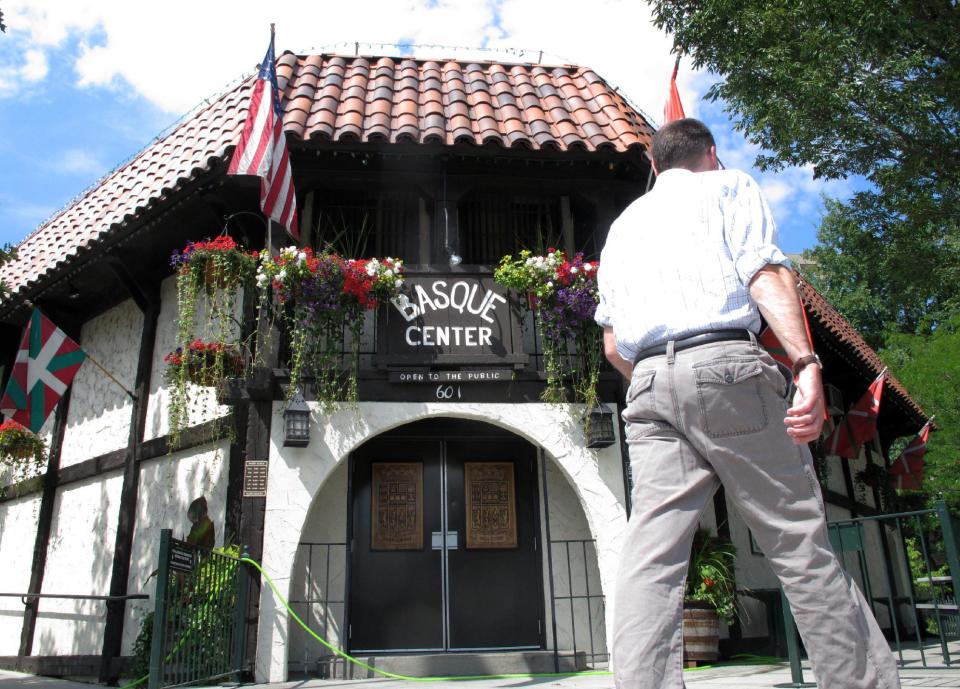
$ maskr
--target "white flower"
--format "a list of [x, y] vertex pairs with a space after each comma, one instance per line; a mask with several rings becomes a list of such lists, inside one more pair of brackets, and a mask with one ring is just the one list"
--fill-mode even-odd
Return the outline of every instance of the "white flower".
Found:
[[395, 283], [396, 287], [402, 287], [404, 283], [404, 279], [402, 278], [397, 278], [396, 282]]
[[551, 281], [549, 281], [546, 283], [546, 287], [551, 288], [553, 287], [553, 282]]
[[584, 270], [588, 272], [593, 271], [594, 267], [591, 263], [587, 262], [588, 263], [584, 263]]
[[297, 255], [298, 260], [301, 264], [302, 263], [306, 262], [307, 257], [306, 253], [301, 251]]
[[570, 269], [570, 273], [573, 274], [575, 274], [579, 272], [578, 268], [576, 266], [572, 266]]
[[286, 271], [287, 270], [283, 269], [278, 273], [277, 278], [281, 282], [285, 280], [286, 276]]

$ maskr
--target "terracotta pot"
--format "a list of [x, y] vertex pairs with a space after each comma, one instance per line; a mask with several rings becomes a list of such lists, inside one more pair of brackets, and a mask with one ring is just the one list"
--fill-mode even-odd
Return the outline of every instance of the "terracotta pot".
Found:
[[685, 601], [683, 611], [683, 635], [684, 661], [699, 663], [713, 662], [719, 658], [719, 618], [715, 609], [710, 604], [700, 601]]

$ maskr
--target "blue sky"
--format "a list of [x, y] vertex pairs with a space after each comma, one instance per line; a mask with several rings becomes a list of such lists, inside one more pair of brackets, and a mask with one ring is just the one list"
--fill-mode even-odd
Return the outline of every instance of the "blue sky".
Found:
[[[669, 38], [651, 26], [646, 5], [635, 0], [598, 0], [582, 23], [550, 20], [582, 13], [583, 4], [557, 0], [546, 14], [539, 0], [415, 0], [366, 3], [363, 11], [323, 3], [269, 10], [249, 1], [188, 3], [183, 0], [148, 4], [109, 0], [3, 0], [7, 34], [0, 34], [0, 242], [16, 243], [105, 174], [131, 157], [196, 105], [251, 70], [264, 52], [271, 20], [278, 24], [277, 50], [353, 52], [355, 40], [366, 54], [398, 52], [391, 44], [413, 45], [417, 56], [535, 61], [542, 49], [544, 62], [589, 65], [659, 123], [673, 61]], [[763, 175], [750, 166], [758, 150], [733, 131], [721, 106], [700, 100], [712, 80], [710, 75], [693, 73], [681, 62], [680, 91], [688, 115], [701, 117], [714, 131], [723, 163], [755, 173], [768, 196], [780, 227], [782, 248], [791, 253], [813, 246], [824, 194], [846, 198], [857, 186], [843, 180], [826, 183], [812, 179], [811, 171], [799, 168]], [[481, 46], [486, 50], [468, 51], [463, 46]]]

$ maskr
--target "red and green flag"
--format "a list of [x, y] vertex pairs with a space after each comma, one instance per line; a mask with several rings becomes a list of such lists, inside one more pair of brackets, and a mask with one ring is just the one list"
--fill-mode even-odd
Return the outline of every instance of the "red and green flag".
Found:
[[920, 489], [923, 478], [924, 458], [932, 420], [932, 416], [925, 424], [917, 435], [904, 449], [898, 457], [890, 466], [888, 471], [891, 487], [901, 489], [908, 489], [915, 490]]
[[25, 329], [4, 395], [0, 402], [0, 411], [34, 432], [38, 432], [59, 400], [63, 395], [86, 357], [85, 352], [71, 339], [35, 308]]
[[671, 77], [668, 92], [668, 97], [664, 107], [664, 124], [686, 117], [684, 111], [677, 87], [676, 81], [680, 59], [678, 55]]

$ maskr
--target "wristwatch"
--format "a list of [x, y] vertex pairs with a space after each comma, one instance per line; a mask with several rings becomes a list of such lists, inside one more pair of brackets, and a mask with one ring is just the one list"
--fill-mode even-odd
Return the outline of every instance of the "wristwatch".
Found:
[[792, 369], [793, 376], [797, 377], [802, 370], [807, 366], [814, 363], [818, 365], [822, 371], [823, 367], [822, 361], [816, 353], [811, 353], [811, 354], [801, 357], [794, 362]]

